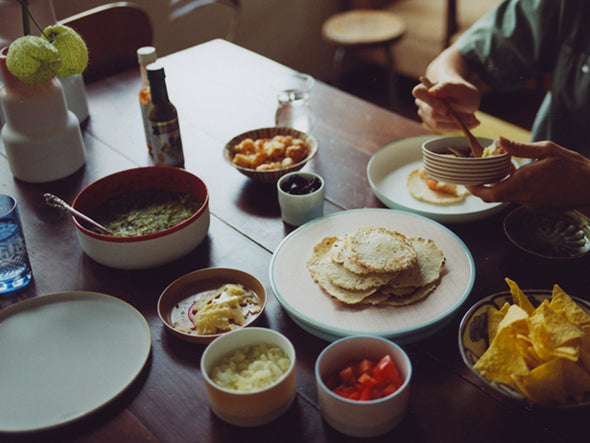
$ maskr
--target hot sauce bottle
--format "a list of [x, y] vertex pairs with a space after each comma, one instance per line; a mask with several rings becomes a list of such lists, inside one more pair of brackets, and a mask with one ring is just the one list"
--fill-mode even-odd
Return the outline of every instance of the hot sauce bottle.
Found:
[[148, 114], [148, 118], [150, 126], [150, 137], [154, 162], [158, 165], [163, 165], [184, 167], [184, 159], [177, 112], [176, 108], [169, 100], [165, 79], [164, 67], [157, 63], [153, 63], [147, 66], [147, 74], [150, 86], [152, 103], [149, 108]]
[[147, 76], [146, 66], [156, 61], [157, 57], [155, 48], [150, 46], [146, 46], [138, 49], [137, 52], [138, 62], [140, 67], [141, 81], [142, 81], [139, 93], [139, 101], [142, 119], [144, 127], [146, 141], [149, 153], [153, 158], [153, 152], [151, 144], [150, 131], [150, 126], [148, 117], [148, 113], [151, 102], [151, 95], [149, 82]]

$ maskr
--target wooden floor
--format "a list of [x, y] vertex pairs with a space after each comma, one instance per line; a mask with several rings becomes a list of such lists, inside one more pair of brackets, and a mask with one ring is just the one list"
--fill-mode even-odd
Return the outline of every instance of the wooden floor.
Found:
[[[515, 93], [496, 93], [486, 96], [482, 100], [481, 110], [487, 113], [530, 131], [538, 107], [542, 99], [541, 95], [532, 91], [523, 91]], [[373, 103], [390, 108], [387, 93], [387, 71], [381, 67], [369, 65], [360, 65], [350, 70], [340, 81], [339, 87], [344, 90]], [[398, 76], [397, 83], [397, 104], [390, 109], [405, 116], [419, 121], [411, 91], [416, 84], [416, 80]]]

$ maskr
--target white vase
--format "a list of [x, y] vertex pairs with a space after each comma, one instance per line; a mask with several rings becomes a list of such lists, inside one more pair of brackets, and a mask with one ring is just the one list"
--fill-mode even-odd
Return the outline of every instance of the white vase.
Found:
[[[24, 35], [22, 21], [22, 12], [20, 3], [16, 0], [0, 0], [0, 48], [7, 46], [14, 40]], [[88, 119], [89, 115], [88, 103], [83, 78], [81, 74], [77, 74], [67, 77], [59, 78], [62, 84], [68, 107], [76, 116], [81, 123]], [[57, 23], [53, 6], [51, 0], [29, 0], [28, 8], [34, 18], [42, 29], [46, 27]], [[30, 22], [31, 32], [32, 35], [39, 35], [40, 32], [31, 20]], [[0, 124], [5, 120], [0, 111]], [[2, 78], [0, 75], [0, 87], [2, 84]]]
[[77, 117], [68, 108], [61, 83], [55, 78], [38, 85], [25, 84], [11, 74], [6, 67], [7, 46], [0, 51], [0, 69], [5, 83], [0, 91], [0, 100], [6, 121], [1, 132], [1, 138], [5, 148], [11, 171], [15, 177], [26, 182], [37, 183], [54, 181], [71, 175], [85, 164], [85, 148]]

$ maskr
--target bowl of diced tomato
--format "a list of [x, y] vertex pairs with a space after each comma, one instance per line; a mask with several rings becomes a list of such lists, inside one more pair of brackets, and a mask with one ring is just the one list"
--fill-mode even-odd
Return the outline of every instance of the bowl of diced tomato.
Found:
[[387, 433], [399, 424], [405, 416], [409, 399], [412, 370], [410, 359], [403, 349], [391, 341], [375, 336], [353, 336], [340, 339], [327, 346], [320, 354], [316, 362], [315, 369], [318, 397], [323, 418], [331, 427], [344, 434], [355, 437], [373, 437]]

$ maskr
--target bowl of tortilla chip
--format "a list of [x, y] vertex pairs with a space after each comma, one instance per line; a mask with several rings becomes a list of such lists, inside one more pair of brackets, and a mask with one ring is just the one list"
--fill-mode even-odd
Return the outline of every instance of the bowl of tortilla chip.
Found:
[[521, 290], [515, 282], [506, 279], [511, 290], [494, 294], [479, 301], [464, 315], [459, 331], [459, 348], [464, 363], [487, 385], [502, 395], [523, 405], [547, 408], [570, 408], [590, 405], [590, 302], [569, 295], [556, 284], [552, 290]]

